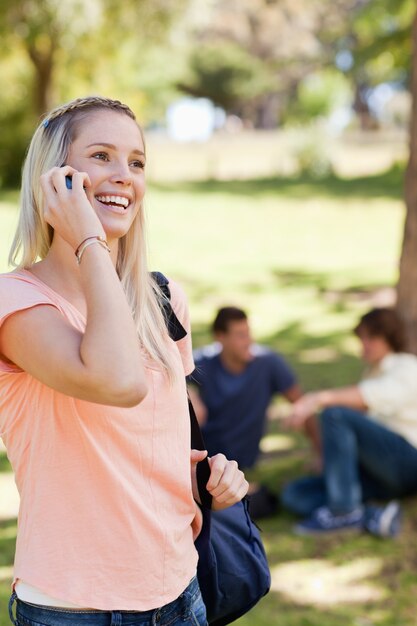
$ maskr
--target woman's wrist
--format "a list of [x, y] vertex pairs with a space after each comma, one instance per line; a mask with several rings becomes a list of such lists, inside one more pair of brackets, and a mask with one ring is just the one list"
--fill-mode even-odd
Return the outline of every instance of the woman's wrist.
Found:
[[82, 257], [84, 253], [87, 248], [94, 244], [98, 244], [105, 249], [110, 253], [110, 249], [108, 245], [107, 241], [104, 236], [98, 235], [95, 235], [84, 238], [78, 246], [75, 251], [75, 255], [77, 260], [78, 265], [80, 265]]

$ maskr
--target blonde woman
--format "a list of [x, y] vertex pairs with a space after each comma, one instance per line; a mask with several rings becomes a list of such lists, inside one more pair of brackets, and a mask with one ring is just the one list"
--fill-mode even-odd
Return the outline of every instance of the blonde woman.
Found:
[[[37, 128], [29, 149], [23, 173], [21, 214], [10, 257], [17, 269], [0, 277], [0, 433], [6, 446], [21, 497], [10, 618], [14, 624], [84, 625], [147, 624], [206, 624], [205, 610], [195, 575], [198, 558], [193, 542], [201, 526], [194, 483], [195, 465], [206, 453], [190, 450], [189, 420], [184, 377], [193, 370], [187, 306], [181, 288], [171, 281], [172, 308], [189, 334], [176, 343], [170, 340], [161, 308], [163, 296], [147, 269], [143, 206], [146, 156], [143, 135], [131, 110], [120, 102], [97, 97], [76, 100], [52, 111]], [[210, 460], [211, 474], [207, 487], [213, 496], [214, 508], [224, 508], [243, 498], [248, 484], [234, 462], [218, 454]]]

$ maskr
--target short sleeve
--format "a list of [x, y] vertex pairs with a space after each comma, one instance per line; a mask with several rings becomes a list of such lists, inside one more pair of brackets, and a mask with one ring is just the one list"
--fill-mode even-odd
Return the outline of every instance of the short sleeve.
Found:
[[392, 369], [375, 378], [365, 379], [358, 383], [358, 388], [361, 394], [370, 414], [383, 415], [391, 415], [402, 410], [405, 406], [411, 402], [415, 402], [417, 373], [417, 364], [410, 360], [407, 362], [399, 363]]
[[[56, 304], [34, 284], [19, 277], [11, 274], [4, 274], [0, 276], [0, 334], [2, 331], [2, 327], [5, 321], [13, 314], [42, 304], [54, 306], [58, 308]], [[0, 360], [0, 370], [7, 372], [21, 372], [20, 368], [13, 364]]]
[[286, 392], [298, 382], [294, 373], [282, 356], [273, 353], [270, 355], [271, 365], [271, 369], [272, 389], [273, 393], [280, 393], [282, 394]]
[[176, 342], [178, 348], [181, 356], [185, 375], [188, 376], [195, 369], [192, 350], [191, 332], [190, 319], [187, 300], [185, 293], [178, 283], [170, 279], [169, 284], [171, 295], [171, 304], [176, 316], [188, 334], [182, 339]]

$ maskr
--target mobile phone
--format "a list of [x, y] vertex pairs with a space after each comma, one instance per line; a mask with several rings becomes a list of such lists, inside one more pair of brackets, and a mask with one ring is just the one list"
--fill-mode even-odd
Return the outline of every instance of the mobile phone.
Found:
[[[67, 189], [72, 189], [72, 177], [70, 175], [66, 175], [65, 178], [66, 185]], [[83, 189], [86, 190], [86, 188], [87, 187], [83, 186]]]

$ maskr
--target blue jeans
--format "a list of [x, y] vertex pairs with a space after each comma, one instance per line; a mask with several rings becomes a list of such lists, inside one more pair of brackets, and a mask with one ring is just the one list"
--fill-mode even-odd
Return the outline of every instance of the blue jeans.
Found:
[[[71, 625], [78, 626], [207, 626], [206, 611], [201, 595], [197, 579], [193, 578], [186, 590], [180, 595], [178, 599], [160, 608], [143, 612], [123, 611], [76, 610], [61, 608], [45, 607], [24, 602], [16, 598], [16, 593], [12, 594], [9, 604], [9, 613], [12, 623], [16, 626], [67, 626]], [[15, 619], [13, 616], [12, 609], [15, 599], [17, 606]]]
[[369, 418], [363, 413], [343, 406], [334, 406], [324, 410], [320, 416], [324, 467], [322, 476], [300, 478], [287, 485], [282, 494], [282, 502], [289, 510], [307, 517], [314, 510], [324, 505], [329, 507], [334, 514], [342, 514], [350, 512], [365, 502], [372, 499], [391, 499], [417, 492], [417, 450], [401, 436]]

